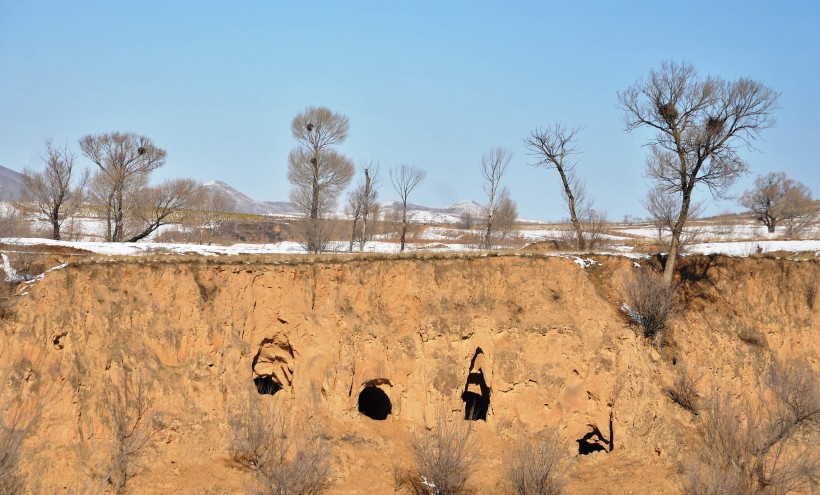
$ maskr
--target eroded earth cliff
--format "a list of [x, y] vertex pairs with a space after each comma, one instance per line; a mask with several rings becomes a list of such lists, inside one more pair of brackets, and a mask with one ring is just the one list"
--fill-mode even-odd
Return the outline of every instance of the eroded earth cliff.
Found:
[[[677, 463], [700, 444], [699, 418], [671, 400], [668, 391], [681, 365], [700, 371], [699, 393], [728, 383], [739, 392], [756, 390], [764, 369], [774, 360], [805, 359], [817, 373], [820, 319], [820, 262], [761, 258], [685, 257], [668, 344], [659, 350], [638, 334], [621, 308], [625, 284], [635, 270], [651, 270], [653, 261], [600, 256], [591, 264], [560, 257], [499, 256], [495, 257], [292, 260], [114, 259], [73, 263], [25, 289], [3, 314], [0, 363], [9, 391], [14, 384], [25, 398], [49, 396], [38, 425], [23, 445], [26, 488], [35, 493], [80, 493], [97, 480], [112, 438], [106, 415], [107, 390], [139, 377], [147, 383], [152, 406], [165, 425], [139, 457], [139, 472], [127, 483], [127, 493], [252, 493], [254, 475], [231, 459], [232, 419], [246, 413], [249, 395], [276, 402], [297, 420], [320, 425], [331, 447], [331, 494], [394, 493], [394, 470], [411, 464], [410, 443], [415, 431], [431, 423], [442, 410], [463, 416], [467, 408], [485, 419], [473, 422], [480, 453], [469, 483], [480, 493], [504, 493], [503, 457], [521, 437], [555, 426], [574, 462], [568, 476], [567, 493], [682, 493]], [[579, 442], [597, 428], [607, 442]]]

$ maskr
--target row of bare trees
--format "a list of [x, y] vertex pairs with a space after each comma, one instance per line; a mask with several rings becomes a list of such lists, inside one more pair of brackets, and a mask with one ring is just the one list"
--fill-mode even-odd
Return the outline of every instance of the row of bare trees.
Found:
[[[349, 129], [349, 118], [324, 107], [309, 107], [295, 116], [290, 127], [297, 145], [290, 153], [288, 161], [288, 179], [292, 185], [290, 199], [304, 216], [302, 236], [305, 247], [309, 252], [318, 253], [327, 250], [330, 238], [325, 222], [335, 209], [340, 194], [352, 181], [355, 171], [352, 161], [333, 148], [346, 140]], [[506, 188], [501, 187], [500, 183], [511, 157], [510, 152], [502, 148], [495, 148], [482, 157], [481, 174], [487, 182], [485, 190], [488, 196], [482, 245], [488, 248], [492, 245], [499, 219], [517, 218], [517, 209]], [[362, 179], [347, 196], [346, 210], [352, 220], [349, 250], [353, 251], [355, 243], [363, 252], [365, 243], [372, 238], [371, 222], [379, 214], [378, 189], [381, 179], [381, 170], [378, 163], [371, 162], [360, 166]], [[400, 227], [399, 231], [400, 251], [405, 251], [410, 220], [408, 216], [410, 196], [426, 178], [426, 171], [415, 166], [402, 164], [389, 170], [390, 182], [399, 198]], [[500, 229], [505, 233], [510, 229]]]
[[[76, 165], [76, 155], [66, 147], [56, 148], [49, 139], [45, 141], [44, 170], [36, 171], [28, 168], [23, 171], [23, 196], [19, 206], [25, 211], [47, 221], [51, 228], [51, 238], [61, 240], [63, 227], [67, 220], [76, 216], [87, 205], [101, 207], [106, 227], [105, 240], [112, 242], [135, 242], [145, 238], [165, 224], [179, 219], [181, 212], [193, 208], [204, 212], [209, 208], [230, 208], [226, 201], [216, 197], [221, 193], [205, 190], [192, 179], [172, 179], [155, 186], [150, 185], [151, 173], [164, 165], [167, 153], [155, 145], [149, 138], [132, 133], [113, 132], [97, 135], [88, 135], [79, 140], [80, 151], [98, 168], [93, 175], [87, 169], [80, 171]], [[202, 221], [207, 224], [210, 219], [203, 216]]]

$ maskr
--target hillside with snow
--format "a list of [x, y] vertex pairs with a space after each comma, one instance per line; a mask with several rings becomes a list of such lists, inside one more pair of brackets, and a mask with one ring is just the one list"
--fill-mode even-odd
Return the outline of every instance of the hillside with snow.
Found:
[[[296, 216], [300, 214], [292, 203], [285, 201], [256, 201], [223, 181], [213, 180], [202, 185], [210, 190], [217, 191], [227, 197], [232, 204], [231, 211], [235, 213], [240, 213], [279, 216]], [[468, 213], [477, 218], [483, 215], [484, 208], [473, 200], [464, 200], [449, 206], [439, 208], [413, 204], [408, 204], [408, 216], [412, 222], [420, 224], [453, 224], [458, 223], [464, 214]], [[401, 204], [397, 201], [391, 201], [380, 204], [382, 215], [392, 216], [401, 210]], [[347, 218], [344, 210], [336, 211], [332, 216], [336, 218]]]
[[208, 190], [217, 192], [228, 198], [230, 205], [230, 211], [234, 213], [238, 213], [264, 215], [293, 215], [297, 213], [292, 204], [287, 202], [262, 202], [254, 200], [240, 191], [226, 183], [218, 180], [213, 180], [202, 185]]
[[20, 199], [23, 186], [23, 175], [16, 171], [0, 165], [0, 201], [15, 201]]
[[[408, 204], [408, 217], [412, 222], [422, 224], [452, 224], [459, 223], [462, 217], [465, 213], [469, 213], [474, 218], [480, 218], [484, 213], [484, 207], [471, 200], [465, 200], [443, 208], [428, 207], [414, 204]], [[380, 204], [382, 213], [388, 216], [401, 210], [401, 203], [397, 201], [393, 201]]]

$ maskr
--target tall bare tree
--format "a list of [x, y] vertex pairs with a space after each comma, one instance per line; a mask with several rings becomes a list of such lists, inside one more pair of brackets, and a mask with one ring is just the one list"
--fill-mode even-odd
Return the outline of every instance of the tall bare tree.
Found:
[[575, 173], [575, 163], [570, 160], [571, 156], [578, 153], [575, 138], [582, 128], [575, 128], [569, 129], [559, 122], [550, 127], [535, 130], [523, 141], [530, 155], [536, 158], [537, 162], [531, 165], [535, 167], [553, 168], [558, 172], [562, 182], [564, 198], [576, 236], [576, 248], [583, 251], [586, 247], [581, 220], [581, 203], [578, 196], [579, 190], [583, 190], [583, 184]]
[[507, 149], [500, 147], [496, 147], [491, 149], [482, 156], [480, 168], [482, 177], [485, 181], [484, 188], [488, 201], [486, 215], [485, 229], [483, 239], [483, 245], [484, 249], [491, 249], [493, 244], [494, 222], [496, 216], [502, 199], [507, 198], [509, 194], [506, 188], [501, 188], [501, 180], [504, 175], [512, 157], [512, 153]]
[[290, 152], [288, 159], [288, 179], [293, 186], [290, 199], [305, 216], [305, 246], [308, 251], [315, 253], [323, 251], [328, 240], [323, 228], [323, 221], [326, 216], [335, 206], [339, 195], [350, 183], [354, 174], [354, 164], [345, 156], [335, 151], [332, 147], [341, 144], [346, 139], [349, 128], [349, 119], [324, 107], [307, 107], [304, 111], [296, 115], [291, 124], [292, 135], [299, 145]]
[[803, 184], [787, 177], [784, 172], [771, 173], [757, 177], [753, 188], [744, 192], [739, 201], [741, 205], [752, 211], [767, 228], [769, 233], [774, 233], [778, 222], [797, 219], [810, 216], [815, 209], [810, 190]]
[[649, 141], [651, 153], [647, 160], [646, 174], [655, 184], [659, 193], [669, 194], [676, 198], [677, 207], [671, 233], [670, 249], [663, 276], [666, 284], [671, 285], [682, 236], [693, 202], [693, 192], [699, 184], [705, 185], [714, 197], [723, 197], [730, 186], [743, 174], [747, 172], [747, 166], [737, 153], [741, 145], [749, 145], [759, 136], [760, 132], [774, 124], [772, 113], [777, 104], [778, 94], [758, 81], [747, 78], [730, 81], [711, 76], [702, 79], [690, 63], [663, 62], [659, 70], [651, 70], [647, 79], [639, 81], [618, 95], [620, 105], [625, 112], [627, 132], [645, 126], [656, 133]]
[[21, 204], [23, 209], [35, 214], [43, 216], [50, 224], [52, 228], [52, 239], [61, 240], [61, 228], [66, 219], [74, 215], [82, 205], [84, 195], [84, 191], [88, 181], [88, 171], [84, 172], [78, 176], [74, 165], [75, 155], [66, 147], [61, 149], [53, 147], [52, 142], [49, 138], [45, 143], [46, 150], [43, 159], [46, 168], [42, 171], [36, 172], [27, 168], [23, 170], [23, 187]]
[[[365, 244], [371, 235], [368, 229], [368, 223], [378, 208], [377, 200], [378, 196], [378, 192], [376, 188], [380, 179], [380, 169], [378, 163], [371, 162], [360, 167], [364, 176], [362, 182], [352, 191], [348, 195], [348, 209], [352, 219], [352, 230], [349, 251], [353, 251], [354, 243], [359, 242], [359, 251], [363, 252]], [[361, 220], [361, 226], [358, 225]]]
[[125, 230], [126, 212], [130, 206], [127, 202], [128, 192], [147, 182], [151, 172], [163, 166], [167, 155], [166, 151], [154, 145], [149, 138], [132, 133], [113, 132], [99, 135], [88, 135], [80, 139], [79, 143], [82, 153], [99, 167], [98, 176], [95, 180], [95, 188], [102, 197], [106, 209], [107, 231], [107, 241], [118, 242], [125, 240]]
[[400, 251], [403, 252], [405, 248], [407, 230], [408, 226], [407, 211], [409, 194], [423, 181], [426, 176], [426, 171], [406, 164], [403, 164], [398, 167], [390, 170], [390, 177], [392, 185], [399, 196], [402, 208], [400, 243]]

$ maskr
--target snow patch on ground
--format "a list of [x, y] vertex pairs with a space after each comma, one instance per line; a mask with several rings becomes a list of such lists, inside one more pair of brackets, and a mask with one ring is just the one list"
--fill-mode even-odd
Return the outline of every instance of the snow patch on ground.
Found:
[[734, 256], [745, 256], [776, 251], [799, 252], [814, 252], [820, 256], [820, 240], [762, 240], [758, 241], [724, 242], [715, 242], [694, 244], [687, 247], [687, 252], [691, 253], [708, 254], [720, 254]]
[[600, 263], [594, 260], [587, 258], [588, 259], [583, 259], [579, 257], [573, 257], [573, 261], [577, 264], [583, 269], [587, 268], [589, 266], [595, 265]]

